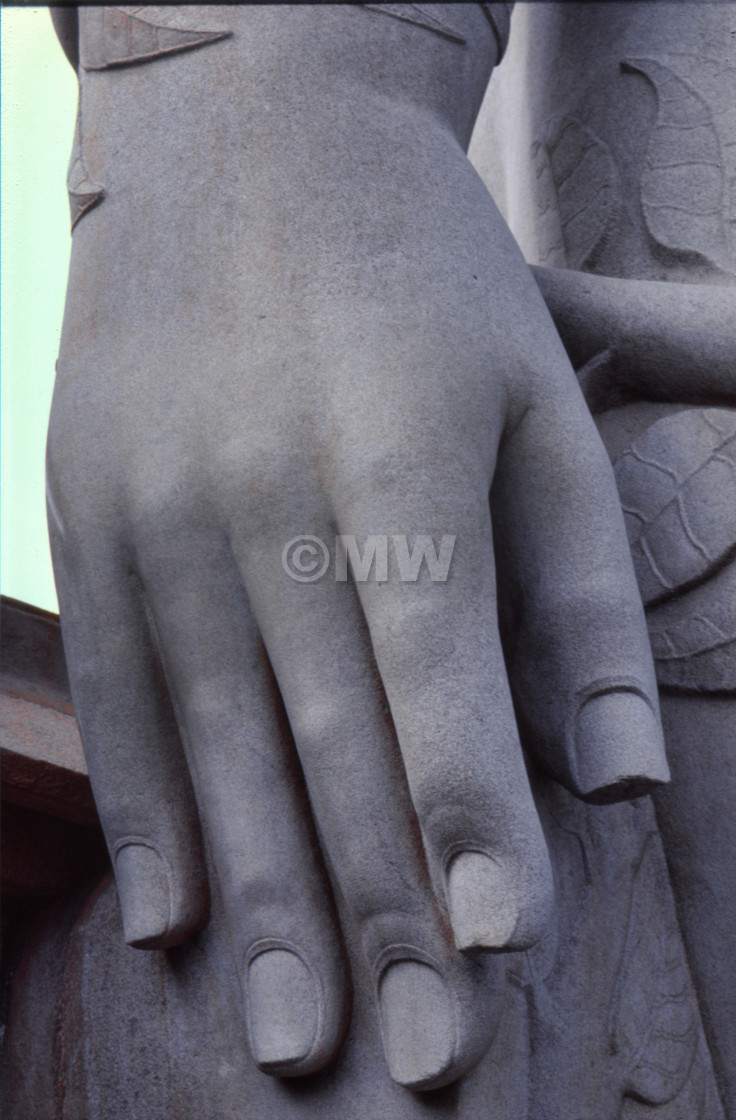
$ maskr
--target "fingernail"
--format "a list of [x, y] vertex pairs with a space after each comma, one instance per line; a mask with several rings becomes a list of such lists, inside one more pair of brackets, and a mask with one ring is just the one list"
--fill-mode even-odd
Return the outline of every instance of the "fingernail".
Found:
[[248, 966], [247, 985], [250, 1037], [254, 1060], [264, 1072], [282, 1076], [288, 1075], [290, 1067], [302, 1062], [311, 1051], [317, 1035], [319, 1014], [318, 994], [310, 971], [297, 954], [287, 949], [276, 948], [266, 950], [253, 958]]
[[647, 702], [635, 692], [621, 690], [595, 696], [583, 704], [577, 718], [575, 733], [576, 776], [580, 795], [595, 803], [609, 803], [643, 795], [669, 779], [662, 730], [657, 718]]
[[501, 865], [484, 854], [474, 851], [463, 851], [454, 857], [449, 868], [447, 882], [447, 895], [451, 922], [457, 948], [463, 950], [474, 948], [497, 949], [504, 947], [513, 935], [518, 919], [518, 909]]
[[152, 847], [137, 843], [131, 843], [120, 848], [115, 857], [115, 872], [123, 919], [124, 937], [127, 944], [139, 948], [155, 947], [168, 932], [170, 912], [170, 901], [168, 877], [162, 859]]
[[403, 1086], [414, 1089], [429, 1088], [450, 1064], [456, 1049], [456, 1021], [450, 992], [441, 976], [429, 965], [413, 960], [401, 960], [391, 964], [381, 978], [379, 989], [381, 1025], [385, 1054], [392, 1079]]

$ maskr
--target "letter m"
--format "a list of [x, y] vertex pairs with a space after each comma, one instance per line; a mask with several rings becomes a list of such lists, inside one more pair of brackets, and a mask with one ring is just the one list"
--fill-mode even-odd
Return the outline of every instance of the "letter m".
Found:
[[362, 557], [359, 546], [354, 535], [338, 535], [336, 539], [336, 581], [347, 581], [347, 563], [349, 558], [354, 582], [366, 582], [370, 577], [370, 569], [375, 557], [375, 578], [377, 582], [386, 581], [388, 577], [387, 548], [387, 539], [386, 535], [367, 536], [363, 553]]

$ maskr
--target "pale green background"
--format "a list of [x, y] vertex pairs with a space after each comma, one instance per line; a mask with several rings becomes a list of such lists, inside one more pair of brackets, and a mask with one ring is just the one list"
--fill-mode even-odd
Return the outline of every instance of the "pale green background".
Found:
[[73, 134], [77, 91], [76, 78], [55, 37], [47, 9], [2, 9], [2, 370], [1, 593], [57, 611], [45, 522], [44, 487], [44, 444], [61, 324], [70, 246], [69, 215], [65, 181]]

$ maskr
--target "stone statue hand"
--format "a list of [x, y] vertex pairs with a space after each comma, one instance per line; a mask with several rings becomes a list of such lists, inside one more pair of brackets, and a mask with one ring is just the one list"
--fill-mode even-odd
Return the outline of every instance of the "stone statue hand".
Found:
[[[580, 795], [594, 800], [629, 795], [665, 777], [646, 637], [609, 468], [561, 350], [521, 264], [514, 338], [491, 341], [488, 305], [501, 303], [496, 322], [507, 320], [506, 297], [487, 292], [467, 310], [422, 317], [422, 336], [403, 341], [393, 307], [351, 311], [351, 334], [321, 341], [311, 360], [326, 371], [302, 384], [304, 358], [295, 357], [288, 387], [271, 376], [280, 348], [279, 324], [260, 326], [271, 372], [268, 379], [204, 385], [169, 399], [173, 378], [141, 393], [130, 388], [132, 368], [118, 379], [114, 405], [85, 379], [84, 399], [62, 360], [49, 444], [49, 505], [64, 629], [90, 772], [113, 857], [129, 944], [154, 948], [174, 945], [200, 927], [206, 912], [206, 878], [195, 799], [235, 930], [236, 962], [248, 992], [251, 1047], [261, 1068], [279, 1075], [306, 1073], [330, 1060], [344, 1032], [347, 983], [320, 846], [352, 918], [378, 989], [389, 1069], [401, 1083], [426, 1088], [457, 1076], [487, 1045], [493, 1017], [476, 951], [526, 948], [540, 936], [550, 915], [552, 888], [546, 849], [527, 781], [507, 673], [508, 666], [524, 741], [534, 759]], [[447, 579], [433, 580], [425, 562], [416, 582], [401, 575], [396, 547], [414, 550], [421, 535], [456, 538]], [[330, 567], [318, 581], [295, 581], [281, 563], [287, 542], [307, 534], [325, 543]], [[365, 561], [372, 536], [377, 553], [367, 579], [336, 579], [335, 535], [353, 535]], [[500, 576], [506, 663], [497, 622], [494, 542]], [[190, 360], [181, 349], [171, 364], [178, 374]]]
[[[542, 297], [463, 149], [490, 65], [492, 36], [480, 10], [461, 4], [455, 18], [473, 22], [477, 59], [458, 67], [452, 41], [346, 5], [329, 7], [330, 36], [296, 35], [301, 6], [236, 5], [206, 10], [209, 25], [238, 31], [186, 56], [186, 98], [175, 60], [106, 71], [95, 54], [84, 82], [85, 173], [108, 192], [75, 229], [67, 305], [48, 443], [49, 526], [73, 693], [94, 791], [117, 877], [127, 942], [142, 948], [168, 948], [193, 935], [206, 920], [208, 876], [232, 933], [234, 968], [243, 986], [250, 1048], [260, 1069], [281, 1077], [305, 1075], [328, 1065], [341, 1046], [348, 1020], [349, 986], [339, 927], [349, 930], [376, 993], [388, 1070], [398, 1083], [421, 1090], [453, 1082], [486, 1051], [497, 1022], [494, 951], [524, 950], [544, 933], [553, 907], [552, 874], [521, 751], [583, 798], [600, 801], [636, 795], [667, 778], [649, 646], [611, 470]], [[339, 536], [374, 564], [341, 580]], [[428, 537], [440, 556], [410, 571]], [[442, 538], [455, 538], [446, 578], [442, 578]], [[312, 574], [323, 549], [329, 564], [320, 579], [293, 579]], [[397, 86], [391, 98], [373, 80], [378, 72]], [[379, 69], [360, 70], [371, 51], [382, 52]], [[299, 65], [281, 66], [296, 42]], [[413, 54], [395, 44], [410, 33]]]

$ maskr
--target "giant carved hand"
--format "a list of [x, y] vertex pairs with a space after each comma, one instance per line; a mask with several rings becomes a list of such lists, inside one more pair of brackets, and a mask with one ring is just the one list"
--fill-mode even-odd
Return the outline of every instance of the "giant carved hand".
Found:
[[[530, 273], [463, 152], [495, 49], [482, 13], [467, 4], [452, 17], [465, 36], [462, 61], [457, 40], [358, 8], [182, 8], [191, 26], [233, 32], [202, 49], [142, 66], [96, 66], [83, 71], [84, 170], [106, 196], [77, 226], [48, 448], [49, 520], [67, 655], [91, 778], [115, 868], [128, 942], [144, 948], [170, 947], [193, 934], [207, 918], [207, 890], [200, 822], [229, 915], [235, 968], [243, 984], [251, 1049], [260, 1068], [282, 1077], [323, 1068], [339, 1048], [348, 1018], [348, 987], [332, 897], [359, 928], [365, 966], [374, 978], [389, 1069], [395, 1080], [418, 1089], [449, 1083], [481, 1056], [494, 1029], [493, 961], [479, 951], [525, 948], [541, 936], [553, 905], [550, 864], [528, 783], [521, 741], [533, 759], [583, 798], [603, 800], [634, 795], [667, 778], [646, 632], [611, 472], [566, 356]], [[281, 565], [286, 542], [308, 533], [333, 548], [336, 535], [389, 538], [387, 579], [335, 580], [333, 567], [317, 582], [296, 582]], [[447, 580], [402, 580], [391, 539], [456, 538]]]

